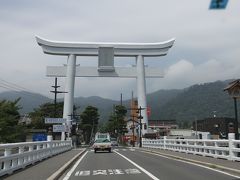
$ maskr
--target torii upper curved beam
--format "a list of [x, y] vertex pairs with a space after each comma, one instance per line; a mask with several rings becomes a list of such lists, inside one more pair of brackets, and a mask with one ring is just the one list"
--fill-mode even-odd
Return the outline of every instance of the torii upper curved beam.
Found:
[[163, 42], [151, 43], [101, 43], [79, 42], [68, 42], [52, 41], [36, 36], [37, 43], [42, 47], [44, 53], [48, 54], [57, 55], [66, 55], [73, 54], [79, 56], [98, 56], [98, 51], [99, 47], [112, 47], [114, 50], [114, 56], [124, 56], [128, 57], [141, 55], [144, 56], [162, 56], [166, 55], [169, 49], [173, 46], [175, 39], [171, 39], [167, 41]]

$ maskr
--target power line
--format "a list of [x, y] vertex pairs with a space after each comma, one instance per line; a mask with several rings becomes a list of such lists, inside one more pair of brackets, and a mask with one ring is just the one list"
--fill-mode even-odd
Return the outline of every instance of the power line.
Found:
[[17, 89], [25, 91], [31, 92], [35, 93], [31, 90], [26, 88], [11, 82], [5, 80], [1, 78], [0, 77], [0, 81], [2, 81], [2, 83]]
[[[18, 85], [14, 83], [12, 83], [3, 79], [0, 78], [0, 87], [6, 89], [16, 92], [16, 93], [20, 93], [27, 96], [32, 97], [35, 99], [37, 99], [36, 96], [35, 96], [32, 94], [31, 93], [39, 94], [42, 95], [39, 93], [33, 92], [33, 91]], [[43, 94], [42, 96], [44, 96]]]

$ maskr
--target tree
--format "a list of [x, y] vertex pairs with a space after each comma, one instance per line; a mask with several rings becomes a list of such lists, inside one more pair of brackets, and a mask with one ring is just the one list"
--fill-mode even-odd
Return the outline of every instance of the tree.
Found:
[[81, 113], [80, 117], [82, 121], [80, 127], [83, 131], [83, 134], [86, 145], [87, 144], [92, 140], [93, 136], [97, 131], [98, 122], [99, 118], [98, 110], [97, 108], [92, 106], [89, 106]]
[[25, 140], [25, 127], [21, 125], [18, 124], [18, 122], [20, 118], [19, 110], [20, 108], [17, 104], [20, 100], [20, 98], [12, 102], [10, 101], [5, 101], [7, 100], [0, 101], [0, 143], [9, 143], [20, 142]]
[[107, 124], [107, 128], [105, 129], [109, 130], [109, 132], [115, 136], [123, 135], [125, 132], [126, 128], [126, 124], [125, 120], [124, 120], [126, 116], [127, 110], [125, 107], [125, 106], [120, 105], [116, 105], [114, 110], [114, 114], [111, 115], [109, 119], [109, 122]]
[[52, 103], [46, 103], [39, 106], [39, 108], [33, 110], [35, 111], [29, 114], [32, 120], [30, 127], [34, 129], [43, 129], [48, 127], [50, 125], [45, 125], [44, 120], [45, 117], [62, 117], [63, 113], [63, 102], [58, 102], [56, 106], [56, 116], [55, 113], [55, 105]]

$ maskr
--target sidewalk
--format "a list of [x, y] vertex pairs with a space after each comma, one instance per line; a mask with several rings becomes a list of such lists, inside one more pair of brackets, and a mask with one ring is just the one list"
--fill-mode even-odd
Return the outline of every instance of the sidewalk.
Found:
[[226, 160], [224, 159], [219, 159], [210, 157], [206, 157], [198, 155], [184, 153], [167, 150], [154, 149], [148, 148], [139, 148], [139, 150], [147, 151], [169, 157], [175, 159], [179, 159], [185, 161], [194, 163], [198, 164], [212, 168], [224, 171], [235, 174], [240, 175], [240, 162]]
[[65, 165], [69, 163], [72, 158], [77, 159], [80, 155], [80, 154], [86, 150], [83, 148], [80, 149], [73, 149], [64, 153], [54, 156], [36, 164], [25, 168], [25, 169], [18, 171], [17, 171], [11, 175], [4, 177], [0, 177], [8, 180], [46, 180], [56, 172], [58, 173], [62, 173], [59, 171], [57, 171]]

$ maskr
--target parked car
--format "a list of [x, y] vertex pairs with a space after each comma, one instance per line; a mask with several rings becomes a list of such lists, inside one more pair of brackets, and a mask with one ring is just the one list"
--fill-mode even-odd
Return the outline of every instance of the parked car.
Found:
[[93, 145], [94, 150], [95, 154], [97, 151], [106, 151], [111, 152], [112, 144], [111, 146], [111, 141], [108, 139], [104, 139], [100, 138], [102, 139], [96, 139]]

